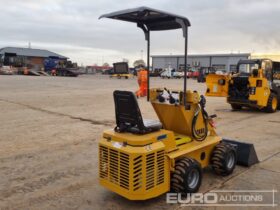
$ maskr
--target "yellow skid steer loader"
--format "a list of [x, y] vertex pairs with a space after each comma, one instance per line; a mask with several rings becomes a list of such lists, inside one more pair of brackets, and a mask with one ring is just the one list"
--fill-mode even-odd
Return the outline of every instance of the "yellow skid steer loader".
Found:
[[268, 59], [257, 59], [253, 60], [240, 60], [237, 65], [237, 72], [235, 73], [224, 75], [213, 74], [209, 74], [206, 78], [206, 82], [207, 86], [206, 96], [227, 97], [227, 102], [231, 105], [233, 110], [239, 110], [243, 107], [251, 107], [255, 108], [271, 113], [276, 112], [280, 107], [280, 62], [274, 62]]
[[169, 90], [165, 88], [156, 88], [150, 89], [148, 76], [147, 83], [148, 93], [147, 98], [151, 103], [160, 121], [143, 119], [134, 93], [123, 90], [117, 90], [113, 93], [115, 105], [116, 125], [114, 129], [104, 131], [99, 144], [99, 180], [101, 185], [114, 192], [131, 200], [143, 200], [152, 198], [170, 191], [186, 194], [198, 191], [202, 181], [202, 169], [209, 166], [219, 175], [225, 176], [231, 174], [234, 170], [236, 163], [250, 166], [258, 161], [253, 145], [239, 142], [226, 140], [218, 136], [213, 125], [213, 116], [208, 115], [205, 108], [206, 100], [195, 91], [187, 91], [187, 31], [190, 24], [188, 18], [169, 13], [145, 7], [140, 7], [111, 13], [100, 16], [108, 18], [136, 23], [144, 32], [147, 43], [147, 65], [149, 70], [150, 46], [150, 32], [182, 28], [185, 41], [184, 90]]

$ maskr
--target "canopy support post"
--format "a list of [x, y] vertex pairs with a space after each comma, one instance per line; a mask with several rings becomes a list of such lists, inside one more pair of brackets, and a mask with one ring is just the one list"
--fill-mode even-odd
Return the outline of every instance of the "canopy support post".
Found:
[[147, 101], [149, 101], [150, 97], [150, 90], [149, 92], [150, 86], [150, 68], [149, 70], [150, 64], [150, 32], [144, 24], [137, 23], [137, 27], [141, 28], [144, 32], [145, 36], [145, 40], [147, 41]]
[[[188, 37], [187, 35], [183, 38], [185, 38], [185, 46], [184, 61], [184, 105], [186, 110], [187, 108], [187, 103], [186, 99], [187, 95], [186, 96], [187, 84], [187, 59], [188, 43]], [[188, 32], [186, 27], [186, 33]]]
[[150, 33], [148, 30], [147, 39], [148, 37], [147, 42], [147, 101], [149, 101], [150, 97], [150, 90], [149, 92], [150, 88]]
[[185, 40], [184, 58], [184, 79], [183, 96], [183, 100], [184, 106], [186, 110], [188, 109], [187, 104], [186, 97], [188, 96], [186, 95], [187, 89], [187, 62], [188, 46], [188, 27], [185, 22], [181, 19], [176, 18], [176, 22], [180, 24], [182, 28], [183, 32], [183, 36]]

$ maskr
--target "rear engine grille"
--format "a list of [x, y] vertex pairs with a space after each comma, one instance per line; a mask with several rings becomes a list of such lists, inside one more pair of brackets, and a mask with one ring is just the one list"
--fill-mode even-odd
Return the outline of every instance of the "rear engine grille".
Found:
[[99, 174], [100, 178], [107, 178], [108, 176], [108, 149], [106, 147], [100, 146], [99, 149]]
[[118, 184], [119, 178], [118, 173], [119, 169], [118, 164], [118, 151], [117, 151], [110, 149], [109, 150], [109, 178], [112, 183]]
[[108, 180], [113, 183], [118, 185], [126, 189], [129, 189], [129, 155], [118, 151], [113, 149], [109, 149], [105, 147], [101, 146], [100, 147], [99, 161], [100, 163], [100, 170], [99, 168], [100, 177]]
[[164, 157], [164, 151], [162, 150], [163, 151], [158, 151], [157, 154], [157, 185], [164, 183], [164, 162], [165, 164]]
[[133, 163], [133, 190], [135, 191], [141, 188], [142, 186], [142, 157], [140, 154], [138, 157], [134, 158]]
[[120, 186], [124, 188], [129, 189], [129, 155], [128, 155], [124, 153], [120, 153]]
[[151, 153], [146, 156], [146, 190], [153, 188], [155, 183], [154, 182], [155, 166], [155, 153]]
[[[164, 150], [156, 151], [152, 153], [146, 155], [142, 155], [134, 156], [133, 159], [127, 154], [111, 148], [108, 148], [104, 146], [99, 146], [99, 174], [100, 178], [105, 179], [125, 189], [135, 191], [143, 189], [149, 190], [153, 188], [158, 185], [165, 183], [165, 157]], [[146, 158], [146, 165], [143, 163]], [[144, 175], [145, 168], [147, 173]], [[132, 162], [130, 165], [130, 157]], [[130, 184], [130, 178], [132, 183]]]
[[154, 185], [159, 185], [163, 183], [164, 183], [164, 172], [165, 167], [164, 154], [164, 150], [162, 150], [154, 153], [148, 154], [146, 157], [146, 190], [148, 190], [154, 187], [156, 186]]

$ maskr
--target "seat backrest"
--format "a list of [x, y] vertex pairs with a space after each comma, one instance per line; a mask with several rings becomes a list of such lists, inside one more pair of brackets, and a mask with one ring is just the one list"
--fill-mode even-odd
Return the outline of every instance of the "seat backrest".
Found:
[[114, 95], [115, 109], [115, 113], [117, 126], [115, 130], [119, 131], [120, 132], [130, 131], [134, 129], [139, 130], [134, 132], [144, 133], [145, 129], [145, 128], [140, 110], [138, 104], [137, 100], [134, 93], [129, 91], [121, 91], [117, 90], [112, 94]]

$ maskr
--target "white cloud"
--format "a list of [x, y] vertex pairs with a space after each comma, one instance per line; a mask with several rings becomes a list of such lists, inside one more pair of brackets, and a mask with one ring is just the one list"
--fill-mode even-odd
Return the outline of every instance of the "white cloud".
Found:
[[[30, 40], [33, 47], [48, 49], [64, 55], [79, 63], [88, 64], [117, 61], [127, 57], [132, 61], [140, 57], [140, 51], [146, 49], [146, 45], [142, 31], [133, 24], [124, 22], [104, 19], [98, 21], [98, 17], [102, 14], [118, 10], [145, 5], [155, 8], [179, 14], [188, 17], [192, 24], [190, 30], [189, 51], [195, 53], [209, 53], [237, 51], [248, 52], [252, 51], [259, 52], [280, 52], [280, 27], [278, 23], [280, 19], [280, 1], [268, 0], [250, 0], [246, 1], [240, 0], [230, 0], [226, 1], [218, 0], [179, 0], [175, 1], [169, 0], [139, 1], [119, 0], [81, 0], [77, 1], [71, 0], [12, 0], [8, 1], [0, 0], [0, 4], [6, 7], [1, 10], [0, 17], [1, 38], [0, 47], [11, 45], [16, 46], [26, 46]], [[157, 32], [152, 34], [152, 54], [177, 54], [183, 52], [183, 42], [181, 30], [168, 32]]]

